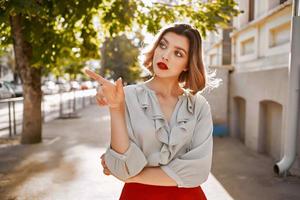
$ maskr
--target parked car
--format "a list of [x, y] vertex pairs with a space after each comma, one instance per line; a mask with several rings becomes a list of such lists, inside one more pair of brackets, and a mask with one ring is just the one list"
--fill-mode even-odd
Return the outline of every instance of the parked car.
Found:
[[76, 81], [72, 81], [70, 82], [71, 86], [71, 90], [79, 90], [80, 88], [80, 84]]
[[10, 87], [8, 83], [1, 81], [0, 82], [0, 97], [1, 99], [10, 98], [15, 96], [13, 89]]
[[23, 96], [23, 88], [22, 84], [14, 84], [13, 86], [14, 92], [16, 97], [20, 97]]
[[59, 92], [69, 92], [71, 89], [71, 84], [68, 82], [64, 80], [59, 80], [61, 81], [57, 81], [56, 84], [57, 84], [59, 88]]
[[81, 88], [80, 86], [81, 90], [92, 89], [93, 87], [93, 83], [90, 81], [85, 81], [81, 83]]
[[22, 97], [23, 95], [23, 88], [22, 84], [11, 82], [4, 81], [4, 85], [5, 84], [12, 88], [13, 91], [15, 96], [18, 97]]
[[99, 85], [100, 84], [96, 81], [92, 81], [93, 87], [93, 88], [97, 88]]
[[51, 81], [45, 81], [42, 86], [42, 88], [41, 88], [44, 94], [54, 94], [59, 92], [59, 87], [55, 82]]

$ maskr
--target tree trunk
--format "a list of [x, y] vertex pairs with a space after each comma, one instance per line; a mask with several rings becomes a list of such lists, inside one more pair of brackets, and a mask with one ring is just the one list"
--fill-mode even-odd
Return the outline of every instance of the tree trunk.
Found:
[[24, 36], [24, 28], [22, 16], [19, 14], [10, 17], [11, 29], [13, 37], [15, 57], [16, 61], [16, 68], [20, 75], [22, 80], [24, 93], [24, 100], [22, 132], [21, 141], [22, 144], [30, 144], [37, 143], [41, 142], [42, 130], [41, 99], [42, 101], [41, 80], [41, 68], [31, 67], [30, 62], [32, 55], [32, 48], [30, 44], [26, 40]]

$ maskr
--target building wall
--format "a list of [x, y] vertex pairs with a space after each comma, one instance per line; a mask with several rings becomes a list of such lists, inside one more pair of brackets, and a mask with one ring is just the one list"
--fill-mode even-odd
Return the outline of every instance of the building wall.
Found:
[[[282, 158], [284, 151], [284, 143], [286, 132], [286, 114], [288, 83], [288, 69], [289, 61], [291, 21], [292, 8], [291, 1], [287, 1], [282, 4], [278, 1], [272, 0], [261, 1], [255, 0], [254, 20], [249, 21], [248, 17], [249, 11], [248, 6], [249, 0], [239, 1], [240, 8], [245, 9], [244, 13], [233, 20], [234, 31], [231, 33], [232, 45], [232, 63], [234, 70], [229, 77], [229, 118], [230, 134], [234, 137], [238, 137], [245, 145], [254, 150], [268, 155], [274, 159], [274, 163]], [[293, 166], [292, 170], [300, 175], [299, 155]], [[300, 155], [299, 144], [296, 151]], [[298, 141], [300, 141], [300, 136], [298, 132]]]
[[13, 68], [15, 67], [15, 63], [13, 55], [13, 50], [11, 49], [8, 53], [2, 56], [0, 56], [0, 80], [3, 81], [13, 81], [14, 79], [14, 75], [12, 69]]
[[221, 81], [218, 87], [214, 88], [213, 89], [204, 91], [203, 95], [204, 95], [210, 104], [213, 118], [214, 125], [222, 125], [228, 128], [228, 87], [229, 69], [228, 69], [221, 67], [210, 67], [210, 71], [216, 73], [216, 79], [222, 80]]
[[[285, 125], [286, 121], [286, 115], [288, 83], [288, 68], [289, 62], [292, 2], [291, 0], [284, 1], [274, 0], [240, 0], [238, 2], [240, 9], [245, 12], [232, 20], [233, 29], [229, 35], [231, 40], [226, 42], [226, 30], [218, 30], [218, 33], [209, 33], [204, 45], [204, 54], [205, 64], [211, 69], [215, 69], [219, 78], [223, 79], [222, 85], [218, 88], [205, 95], [211, 104], [214, 124], [228, 124], [231, 136], [239, 138], [246, 146], [260, 153], [266, 154], [274, 159], [274, 164], [282, 158], [284, 151], [286, 129]], [[300, 145], [297, 145], [297, 158], [291, 170], [294, 173], [300, 175]], [[253, 11], [249, 7], [250, 1], [255, 4]], [[298, 132], [298, 144], [300, 144], [300, 135]], [[253, 13], [253, 17], [249, 17], [249, 13]], [[227, 51], [229, 46], [231, 46], [231, 51]], [[229, 64], [234, 69], [228, 68]], [[228, 60], [228, 54], [232, 56]]]
[[231, 34], [234, 54], [232, 55], [236, 71], [264, 70], [268, 68], [273, 68], [287, 66], [290, 47], [290, 27], [291, 9], [290, 5], [281, 9], [277, 8], [277, 12], [273, 13], [269, 13], [270, 15], [266, 18], [259, 19], [253, 22], [241, 29], [237, 29]]
[[223, 39], [222, 36], [223, 30], [219, 29], [218, 32], [209, 32], [206, 39], [205, 39], [203, 43], [204, 55], [204, 59], [205, 65], [209, 67], [212, 66], [220, 66], [222, 63], [222, 43]]
[[3, 81], [13, 81], [14, 78], [13, 73], [9, 67], [6, 65], [2, 65], [0, 62], [0, 80]]
[[[284, 124], [284, 114], [286, 109], [287, 97], [288, 67], [284, 67], [282, 68], [272, 69], [249, 72], [232, 73], [230, 76], [230, 89], [229, 87], [230, 95], [230, 132], [232, 136], [237, 137], [241, 134], [238, 130], [237, 118], [243, 114], [245, 117], [244, 128], [242, 128], [242, 134], [244, 134], [244, 141], [245, 145], [256, 151], [261, 151], [260, 142], [260, 127], [264, 125], [268, 119], [262, 121], [260, 115], [263, 112], [261, 104], [266, 101], [270, 101], [282, 105], [282, 119], [279, 123], [281, 124], [281, 132], [283, 132]], [[243, 112], [239, 114], [240, 104], [236, 105], [235, 97], [244, 99], [245, 108]], [[276, 158], [282, 156], [283, 142], [280, 142], [280, 144], [275, 151], [281, 153], [272, 157]], [[283, 135], [279, 136], [280, 141], [284, 141]], [[272, 113], [272, 108], [268, 110]], [[269, 116], [266, 112], [265, 117]]]
[[284, 140], [283, 134], [281, 134], [285, 131], [282, 129], [283, 120], [282, 119], [283, 112], [282, 111], [282, 105], [276, 102], [270, 101], [271, 100], [260, 101], [259, 112], [259, 124], [258, 151], [262, 153], [265, 153], [271, 156], [278, 162], [283, 155], [282, 151], [283, 147], [281, 144], [281, 141]]
[[228, 122], [228, 90], [229, 72], [231, 69], [231, 39], [229, 36], [229, 29], [225, 30], [219, 29], [217, 33], [213, 32], [208, 33], [208, 36], [204, 42], [204, 54], [205, 64], [208, 68], [209, 74], [215, 74], [215, 82], [219, 83], [218, 87], [204, 91], [203, 95], [206, 97], [210, 104], [215, 128], [214, 134], [221, 135], [228, 134], [229, 129]]

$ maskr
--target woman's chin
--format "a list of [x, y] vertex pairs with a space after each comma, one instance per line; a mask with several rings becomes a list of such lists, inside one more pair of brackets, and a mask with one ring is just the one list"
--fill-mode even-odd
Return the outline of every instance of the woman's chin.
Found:
[[173, 74], [168, 73], [159, 71], [154, 71], [155, 77], [162, 78], [172, 78], [170, 79], [176, 78], [174, 79], [178, 78], [178, 76]]
[[155, 77], [156, 76], [161, 78], [165, 78], [170, 76], [168, 72], [159, 70], [154, 70]]

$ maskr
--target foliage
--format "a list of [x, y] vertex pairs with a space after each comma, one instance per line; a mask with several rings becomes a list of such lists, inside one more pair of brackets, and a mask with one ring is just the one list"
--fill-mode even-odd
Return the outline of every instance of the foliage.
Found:
[[217, 25], [226, 25], [229, 20], [238, 13], [234, 0], [215, 0], [204, 4], [199, 1], [178, 1], [179, 3], [151, 3], [146, 4], [142, 1], [124, 0], [67, 0], [63, 1], [57, 0], [0, 0], [0, 40], [1, 42], [0, 49], [7, 45], [12, 43], [10, 24], [10, 17], [21, 13], [23, 21], [23, 32], [27, 42], [29, 42], [33, 50], [33, 54], [30, 61], [32, 66], [38, 67], [42, 67], [45, 75], [55, 68], [57, 72], [63, 68], [60, 67], [76, 61], [81, 63], [91, 58], [95, 59], [100, 58], [99, 49], [102, 39], [107, 36], [116, 36], [125, 32], [131, 31], [135, 24], [141, 27], [146, 26], [149, 32], [154, 33], [158, 31], [162, 24], [177, 21], [189, 21], [201, 30], [203, 37], [207, 31], [216, 30]]
[[94, 27], [92, 19], [93, 15], [97, 13], [98, 4], [103, 1], [97, 0], [84, 0], [86, 1], [74, 0], [61, 1], [57, 0], [28, 0], [24, 1], [20, 0], [0, 0], [0, 19], [1, 47], [12, 42], [10, 23], [11, 17], [21, 13], [22, 18], [23, 30], [22, 30], [26, 40], [29, 43], [33, 50], [30, 62], [31, 66], [42, 67], [45, 75], [54, 68], [58, 68], [68, 60], [75, 60], [79, 58], [83, 60], [87, 59], [91, 57], [95, 58], [99, 57], [98, 48], [100, 44], [99, 40], [97, 37], [97, 29]]
[[112, 78], [121, 76], [129, 82], [135, 78], [139, 72], [135, 58], [138, 53], [137, 49], [122, 34], [126, 32], [130, 32], [137, 27], [146, 27], [149, 32], [156, 33], [162, 24], [177, 21], [188, 21], [195, 25], [205, 37], [206, 31], [216, 30], [217, 26], [222, 26], [227, 24], [231, 18], [239, 13], [234, 0], [211, 0], [204, 4], [195, 0], [178, 0], [176, 4], [172, 3], [149, 3], [149, 1], [117, 0], [0, 0], [0, 53], [5, 51], [6, 46], [13, 43], [17, 63], [16, 68], [21, 76], [24, 90], [24, 102], [22, 143], [33, 143], [40, 142], [42, 133], [41, 124], [41, 76], [53, 71], [57, 75], [66, 72], [75, 76], [87, 60], [100, 58], [99, 48], [102, 40], [107, 37], [108, 59], [104, 58], [105, 65], [111, 67], [115, 74], [110, 73]]
[[131, 40], [127, 38], [125, 34], [112, 38], [107, 37], [104, 43], [101, 51], [102, 55], [101, 66], [103, 66], [103, 71], [106, 77], [111, 78], [115, 80], [121, 76], [126, 83], [132, 83], [139, 78], [141, 69], [140, 70], [139, 64], [137, 58], [139, 54], [139, 49], [135, 46]]
[[148, 32], [155, 33], [161, 28], [162, 24], [171, 22], [182, 21], [190, 23], [196, 27], [200, 31], [202, 36], [205, 38], [207, 31], [216, 31], [218, 27], [226, 27], [229, 23], [233, 16], [237, 16], [240, 12], [238, 9], [237, 3], [233, 0], [214, 0], [203, 3], [202, 1], [188, 0], [182, 0], [180, 1], [175, 1], [179, 3], [172, 3], [173, 1], [168, 1], [171, 3], [154, 3], [151, 5], [145, 5], [144, 1], [139, 1], [138, 9], [136, 13], [135, 12], [135, 17], [137, 24], [141, 24], [147, 27]]

